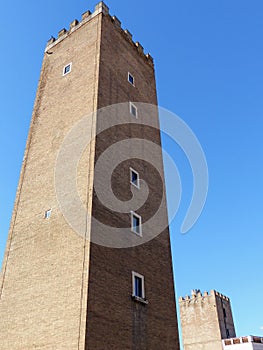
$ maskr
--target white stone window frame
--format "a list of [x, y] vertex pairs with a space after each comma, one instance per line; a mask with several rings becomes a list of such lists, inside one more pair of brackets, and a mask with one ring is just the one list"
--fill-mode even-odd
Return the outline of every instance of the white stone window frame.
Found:
[[[63, 76], [65, 76], [71, 72], [72, 68], [72, 62], [71, 62], [67, 64], [63, 67]], [[69, 71], [65, 72], [65, 71], [67, 67], [69, 67]]]
[[[145, 285], [144, 276], [134, 271], [132, 271], [132, 296], [136, 298], [140, 298], [145, 300]], [[142, 281], [142, 296], [140, 297], [136, 295], [135, 290], [135, 279], [136, 277], [141, 279]]]
[[[131, 102], [129, 102], [129, 107], [130, 113], [132, 116], [133, 117], [137, 119], [138, 119], [138, 109], [136, 105]], [[133, 107], [135, 110], [135, 116], [133, 113]]]
[[[139, 173], [137, 171], [130, 167], [130, 183], [135, 187], [139, 189], [140, 189], [140, 180]], [[132, 175], [134, 172], [137, 176], [137, 186], [132, 180]]]
[[[129, 212], [131, 213], [131, 231], [137, 235], [141, 237], [142, 237], [142, 217], [133, 211]], [[135, 217], [139, 219], [139, 231], [138, 233], [135, 229], [134, 231], [133, 224], [133, 218]]]
[[[135, 79], [133, 75], [129, 72], [128, 73], [128, 81], [131, 85], [135, 87]], [[130, 77], [132, 77], [133, 82], [130, 81]]]

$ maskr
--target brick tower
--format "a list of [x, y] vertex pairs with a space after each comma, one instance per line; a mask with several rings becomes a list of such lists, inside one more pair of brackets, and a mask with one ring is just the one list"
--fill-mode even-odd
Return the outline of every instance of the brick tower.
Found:
[[[121, 22], [114, 16], [110, 16], [106, 5], [101, 1], [92, 13], [88, 11], [82, 15], [81, 21], [73, 20], [68, 30], [62, 29], [56, 38], [50, 39], [46, 48], [14, 207], [0, 280], [0, 350], [93, 350], [122, 349], [139, 350], [178, 350], [179, 346], [169, 233], [169, 227], [162, 231], [159, 235], [143, 244], [122, 248], [108, 247], [94, 243], [89, 238], [96, 234], [96, 227], [92, 220], [86, 222], [85, 237], [76, 233], [66, 220], [58, 205], [54, 180], [54, 171], [59, 151], [66, 136], [82, 117], [109, 105], [128, 102], [130, 107], [130, 118], [143, 118], [136, 103], [141, 102], [157, 105], [154, 67], [151, 55], [145, 55], [141, 44], [133, 42], [131, 34], [121, 28]], [[137, 191], [139, 178], [148, 184], [149, 194], [146, 204], [135, 213], [117, 213], [103, 206], [94, 190], [95, 168], [96, 161], [107, 147], [117, 141], [139, 136], [160, 145], [160, 133], [158, 129], [158, 115], [154, 113], [153, 120], [157, 128], [146, 128], [131, 125], [107, 130], [86, 148], [78, 164], [77, 177], [78, 192], [87, 213], [111, 227], [128, 227], [131, 236], [141, 238], [148, 230], [140, 231], [141, 222], [146, 221], [158, 207], [163, 189], [157, 173], [144, 159], [144, 148], [137, 157], [122, 162], [112, 175], [112, 186], [116, 197], [124, 201], [130, 200], [132, 185]], [[95, 132], [103, 124], [98, 114], [92, 120], [88, 132]], [[163, 162], [161, 152], [155, 154], [156, 161]], [[102, 182], [105, 174], [99, 174]], [[73, 202], [72, 207], [73, 216], [75, 210]]]
[[187, 296], [184, 298], [180, 297], [179, 301], [180, 307], [180, 314], [183, 340], [184, 350], [222, 350], [222, 339], [231, 338], [236, 336], [231, 308], [230, 299], [227, 297], [213, 290], [209, 294], [205, 291], [203, 295], [199, 290], [193, 290], [191, 297]]

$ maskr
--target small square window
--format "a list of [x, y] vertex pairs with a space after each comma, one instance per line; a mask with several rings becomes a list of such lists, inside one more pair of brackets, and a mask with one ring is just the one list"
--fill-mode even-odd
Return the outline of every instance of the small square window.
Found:
[[132, 272], [132, 280], [133, 294], [132, 292], [133, 297], [142, 298], [140, 299], [145, 299], [145, 293], [144, 280], [144, 276], [141, 275], [133, 271]]
[[51, 216], [52, 209], [48, 209], [50, 210], [45, 211], [45, 219], [49, 219]]
[[131, 228], [132, 232], [136, 233], [137, 235], [142, 236], [141, 223], [141, 216], [140, 216], [137, 214], [133, 212], [131, 212]]
[[135, 169], [130, 168], [130, 179], [131, 185], [132, 183], [135, 187], [140, 188], [139, 181], [139, 173], [134, 170]]
[[133, 117], [137, 118], [138, 115], [137, 108], [134, 104], [130, 102], [130, 113]]
[[65, 67], [64, 65], [63, 72], [63, 76], [66, 75], [71, 72], [71, 68], [72, 64], [73, 63], [67, 64]]
[[135, 85], [135, 80], [132, 74], [130, 73], [128, 73], [128, 79], [129, 83], [133, 85], [134, 87]]

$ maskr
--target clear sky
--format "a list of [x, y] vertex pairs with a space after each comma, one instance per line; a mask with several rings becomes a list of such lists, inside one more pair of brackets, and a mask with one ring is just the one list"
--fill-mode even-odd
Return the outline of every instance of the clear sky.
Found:
[[[190, 168], [185, 157], [175, 144], [164, 138], [163, 146], [175, 159], [181, 176], [183, 187], [182, 201], [178, 214], [171, 226], [172, 250], [177, 296], [189, 294], [195, 288], [206, 290], [215, 289], [231, 298], [237, 333], [239, 336], [248, 334], [263, 335], [262, 269], [263, 217], [262, 209], [263, 205], [263, 155], [262, 140], [263, 118], [263, 48], [262, 44], [263, 30], [263, 0], [168, 0], [164, 1], [132, 0], [107, 0], [111, 15], [116, 15], [135, 37], [155, 59], [159, 105], [177, 114], [192, 128], [199, 140], [207, 157], [210, 179], [208, 198], [203, 213], [194, 227], [185, 235], [180, 234], [180, 228], [187, 209], [192, 191], [192, 180]], [[2, 259], [28, 130], [46, 41], [64, 27], [68, 28], [70, 22], [75, 18], [80, 19], [82, 13], [88, 9], [93, 10], [96, 1], [47, 0], [43, 2], [29, 0], [25, 2], [14, 0], [1, 3], [1, 75], [0, 94], [1, 98], [0, 177], [0, 262]], [[173, 199], [168, 190], [173, 186], [173, 175], [167, 172], [168, 198], [170, 203]]]

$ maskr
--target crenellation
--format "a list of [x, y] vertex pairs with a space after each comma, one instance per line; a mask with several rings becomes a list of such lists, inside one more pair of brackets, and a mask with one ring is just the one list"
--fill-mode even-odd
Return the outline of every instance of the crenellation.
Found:
[[70, 30], [77, 26], [79, 23], [80, 22], [76, 19], [74, 20], [70, 23]]
[[[108, 7], [105, 3], [101, 1], [95, 6], [95, 10], [93, 13], [88, 10], [82, 14], [81, 22], [76, 19], [70, 23], [70, 30], [68, 31], [64, 28], [58, 32], [58, 38], [52, 37], [47, 43], [45, 51], [46, 52], [65, 38], [73, 32], [88, 22], [96, 16], [101, 13], [106, 16], [110, 16]], [[120, 29], [124, 36], [131, 44], [135, 46], [138, 51], [147, 61], [152, 67], [154, 63], [152, 56], [149, 53], [145, 55], [143, 46], [138, 42], [134, 42], [132, 34], [126, 29], [122, 29], [121, 22], [115, 15], [110, 17], [112, 21], [116, 26], [116, 27]]]
[[148, 52], [146, 55], [146, 59], [147, 58], [149, 62], [153, 64], [153, 58]]
[[122, 28], [121, 27], [121, 22], [116, 16], [112, 16], [113, 23], [114, 22], [117, 26], [118, 27]]
[[64, 28], [62, 29], [58, 32], [58, 38], [60, 38], [66, 34], [67, 34], [67, 30]]
[[106, 15], [107, 14], [109, 14], [109, 7], [102, 1], [98, 3], [95, 7], [95, 12], [101, 13], [99, 12], [101, 12]]
[[90, 17], [92, 13], [92, 12], [88, 10], [89, 11], [84, 12], [82, 15], [82, 21], [83, 21]]
[[124, 32], [129, 40], [132, 42], [133, 42], [132, 35], [126, 28], [124, 31]]
[[135, 44], [137, 48], [139, 53], [144, 54], [144, 49], [142, 45], [138, 42], [135, 43]]
[[220, 293], [216, 291], [211, 291], [211, 295], [215, 295], [219, 297], [221, 299], [226, 300], [224, 301], [229, 301], [229, 298], [221, 293]]
[[203, 292], [203, 293], [199, 290], [192, 290], [191, 295], [192, 296], [187, 295], [184, 297], [180, 297], [179, 300], [181, 302], [192, 300], [194, 300], [198, 298], [202, 298], [202, 300], [206, 300], [209, 297], [213, 296], [217, 296], [222, 299], [228, 302], [229, 302], [229, 298], [226, 296], [214, 290], [211, 290], [210, 293], [206, 291]]
[[55, 42], [56, 39], [52, 36], [50, 36], [52, 37], [48, 40], [47, 45], [48, 46]]

